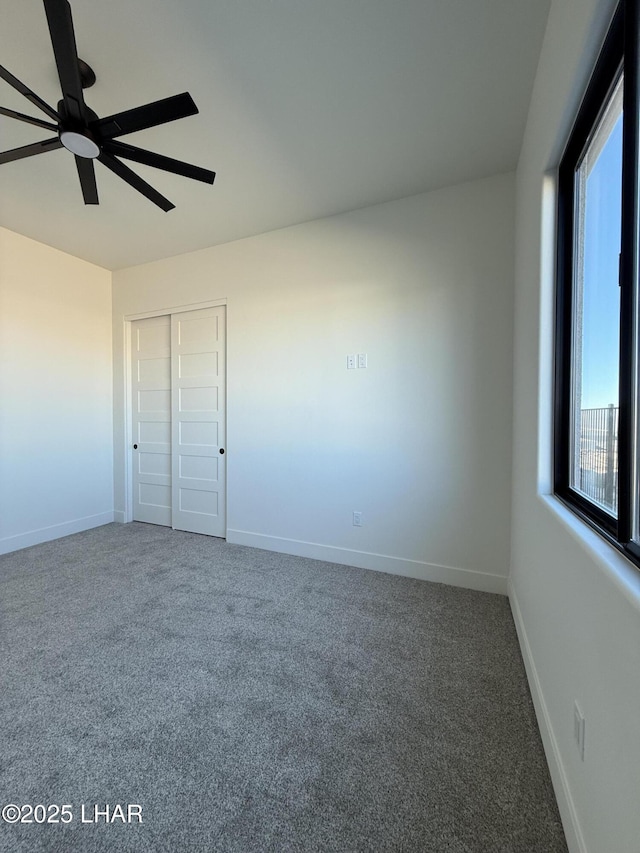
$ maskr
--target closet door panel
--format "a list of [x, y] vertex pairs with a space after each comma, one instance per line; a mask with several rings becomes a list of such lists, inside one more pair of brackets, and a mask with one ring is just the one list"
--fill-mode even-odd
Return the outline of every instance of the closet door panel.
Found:
[[174, 314], [171, 318], [171, 375], [172, 401], [171, 436], [172, 458], [172, 524], [175, 529], [224, 537], [226, 530], [225, 390], [225, 307], [218, 307]]
[[133, 520], [168, 526], [172, 524], [171, 453], [171, 328], [169, 315], [135, 321], [132, 325], [132, 363], [133, 507]]

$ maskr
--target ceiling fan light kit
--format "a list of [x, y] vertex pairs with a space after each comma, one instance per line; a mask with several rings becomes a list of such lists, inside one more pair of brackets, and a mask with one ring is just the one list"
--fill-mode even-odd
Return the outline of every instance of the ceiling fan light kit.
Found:
[[67, 150], [76, 155], [85, 158], [94, 159], [100, 156], [100, 147], [88, 132], [68, 130], [61, 130], [59, 136], [61, 143]]
[[83, 90], [95, 84], [96, 75], [87, 63], [78, 58], [70, 5], [68, 0], [43, 0], [63, 98], [54, 109], [0, 64], [0, 77], [49, 117], [47, 121], [0, 106], [1, 115], [57, 132], [55, 137], [0, 153], [0, 165], [63, 147], [74, 155], [85, 204], [99, 204], [93, 160], [97, 160], [164, 211], [172, 210], [175, 206], [118, 158], [122, 158], [213, 185], [215, 172], [118, 141], [117, 137], [197, 114], [198, 110], [189, 93], [183, 93], [100, 119], [85, 103]]

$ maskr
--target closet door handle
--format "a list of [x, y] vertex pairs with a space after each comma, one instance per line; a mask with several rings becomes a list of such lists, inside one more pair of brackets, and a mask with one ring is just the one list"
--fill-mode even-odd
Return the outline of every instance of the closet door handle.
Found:
[[137, 450], [138, 446], [137, 444], [133, 444], [133, 449], [136, 450]]
[[219, 451], [219, 452], [222, 456], [225, 452], [224, 448], [220, 448]]

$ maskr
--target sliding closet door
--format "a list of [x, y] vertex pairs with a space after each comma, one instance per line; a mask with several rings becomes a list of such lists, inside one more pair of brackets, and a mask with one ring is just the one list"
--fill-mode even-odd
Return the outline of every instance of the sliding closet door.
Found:
[[172, 526], [177, 529], [222, 537], [226, 536], [225, 452], [225, 307], [215, 307], [176, 314], [171, 317], [172, 413]]
[[162, 316], [132, 322], [132, 357], [133, 515], [134, 520], [169, 526], [172, 524], [171, 467], [171, 329], [169, 316]]

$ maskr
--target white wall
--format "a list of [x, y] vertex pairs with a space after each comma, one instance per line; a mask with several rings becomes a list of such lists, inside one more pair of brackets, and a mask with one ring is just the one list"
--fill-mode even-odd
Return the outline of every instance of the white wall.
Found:
[[[637, 732], [640, 715], [640, 573], [551, 497], [551, 402], [552, 397], [555, 180], [544, 174], [556, 166], [614, 7], [611, 0], [553, 0], [517, 176], [514, 457], [511, 598], [570, 849], [592, 853], [637, 853], [640, 849], [640, 739]], [[576, 699], [586, 719], [585, 760], [581, 761], [573, 737], [573, 710]]]
[[[509, 558], [514, 176], [503, 175], [310, 223], [114, 273], [114, 299], [116, 511], [121, 520], [126, 516], [123, 341], [124, 317], [223, 298], [228, 301], [228, 540], [505, 593]], [[368, 353], [368, 369], [346, 371], [347, 353]], [[364, 527], [352, 527], [353, 510], [363, 512]]]
[[113, 520], [111, 290], [111, 273], [0, 227], [0, 554]]

